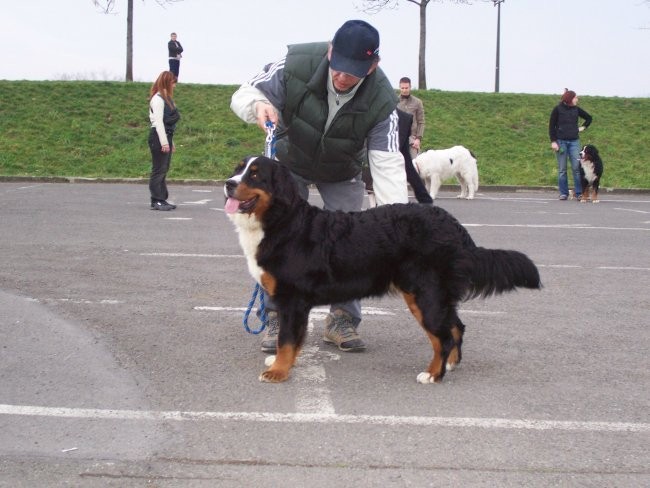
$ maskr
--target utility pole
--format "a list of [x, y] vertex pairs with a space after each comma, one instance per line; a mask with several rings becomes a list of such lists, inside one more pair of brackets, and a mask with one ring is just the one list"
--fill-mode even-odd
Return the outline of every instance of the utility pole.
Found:
[[506, 0], [493, 0], [494, 4], [498, 9], [497, 26], [496, 56], [495, 79], [495, 93], [499, 93], [499, 81], [500, 57], [500, 5]]

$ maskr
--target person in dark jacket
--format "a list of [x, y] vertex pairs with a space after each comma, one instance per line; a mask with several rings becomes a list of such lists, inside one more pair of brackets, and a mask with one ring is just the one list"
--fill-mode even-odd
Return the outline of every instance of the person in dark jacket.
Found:
[[173, 31], [170, 36], [171, 38], [168, 44], [169, 69], [175, 76], [177, 80], [179, 76], [180, 60], [182, 56], [183, 48], [181, 44], [177, 40], [177, 34]]
[[[567, 156], [570, 160], [573, 176], [575, 197], [579, 200], [582, 193], [580, 174], [579, 153], [581, 149], [579, 137], [579, 133], [589, 127], [592, 121], [592, 116], [584, 110], [577, 106], [579, 100], [575, 91], [565, 90], [560, 102], [551, 112], [549, 123], [549, 134], [552, 150], [555, 151], [558, 164], [558, 184], [560, 196], [559, 200], [567, 200], [569, 193], [567, 171]], [[585, 121], [579, 126], [580, 117]]]

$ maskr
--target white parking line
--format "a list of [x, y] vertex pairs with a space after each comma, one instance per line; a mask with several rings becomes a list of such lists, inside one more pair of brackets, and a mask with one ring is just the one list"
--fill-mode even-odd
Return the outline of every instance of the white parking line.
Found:
[[157, 411], [98, 409], [33, 406], [0, 404], [0, 415], [29, 416], [56, 418], [70, 418], [100, 420], [179, 421], [238, 421], [276, 423], [331, 424], [352, 424], [396, 426], [410, 426], [526, 430], [576, 431], [587, 432], [635, 432], [639, 433], [650, 432], [650, 424], [643, 423], [594, 421], [575, 421], [495, 418], [449, 417], [363, 415], [348, 415], [325, 413], [232, 412], [198, 411]]
[[[331, 360], [339, 360], [341, 355], [325, 352], [321, 353], [319, 346], [315, 344], [303, 346], [298, 360], [297, 367], [293, 369], [293, 379], [302, 386], [297, 392], [295, 404], [297, 413], [320, 414], [336, 414], [331, 397], [331, 393], [327, 385], [327, 375], [323, 363], [322, 356], [326, 356]], [[313, 336], [313, 322], [315, 314], [311, 314], [308, 326], [308, 334]]]
[[576, 230], [582, 230], [586, 229], [591, 230], [604, 230], [627, 231], [650, 231], [650, 228], [628, 227], [606, 227], [592, 226], [581, 224], [568, 224], [564, 225], [550, 224], [546, 225], [540, 224], [483, 224], [463, 223], [463, 227], [496, 227], [519, 228], [534, 228], [553, 229]]
[[[374, 307], [367, 307], [363, 306], [361, 312], [362, 315], [372, 315], [395, 316], [397, 311], [398, 312], [410, 313], [407, 307], [395, 309], [393, 309]], [[200, 311], [215, 311], [238, 312], [243, 312], [247, 310], [247, 307], [208, 306], [196, 306], [192, 309]], [[506, 312], [498, 311], [470, 310], [463, 309], [458, 310], [462, 313], [475, 314], [496, 315], [503, 314]], [[311, 310], [311, 314], [318, 314], [312, 318], [324, 318], [329, 309], [315, 308]], [[256, 313], [258, 309], [256, 307], [251, 310], [252, 313]]]
[[621, 211], [626, 211], [630, 212], [646, 214], [650, 214], [650, 211], [646, 211], [634, 209], [616, 208], [614, 208], [614, 210]]
[[244, 255], [231, 255], [209, 254], [204, 254], [182, 253], [139, 253], [140, 256], [168, 257], [195, 257], [206, 258], [204, 257], [213, 258], [244, 258]]
[[604, 270], [627, 271], [650, 271], [650, 268], [646, 267], [620, 266], [593, 266], [588, 267], [580, 265], [554, 265], [536, 264], [537, 267], [542, 268], [551, 268], [562, 269], [566, 268], [575, 269], [589, 269]]

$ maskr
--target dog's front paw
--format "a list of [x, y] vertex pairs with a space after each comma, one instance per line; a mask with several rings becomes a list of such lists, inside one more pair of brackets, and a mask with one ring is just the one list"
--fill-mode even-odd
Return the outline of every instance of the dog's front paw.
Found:
[[600, 200], [596, 199], [597, 200], [592, 200], [592, 203], [597, 204], [595, 203], [600, 203]]
[[433, 383], [435, 382], [434, 378], [430, 373], [426, 372], [422, 372], [417, 375], [417, 382], [421, 384], [428, 384]]
[[472, 200], [474, 199], [474, 195], [470, 195], [465, 198], [468, 200]]
[[259, 381], [263, 382], [274, 383], [278, 383], [286, 381], [288, 378], [288, 371], [273, 369], [270, 368], [263, 372], [259, 377]]

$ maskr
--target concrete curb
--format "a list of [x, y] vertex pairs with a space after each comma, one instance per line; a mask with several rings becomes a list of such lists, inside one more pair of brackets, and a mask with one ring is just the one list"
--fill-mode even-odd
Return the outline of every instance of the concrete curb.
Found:
[[[66, 183], [73, 184], [86, 183], [90, 184], [94, 183], [117, 184], [148, 184], [148, 178], [100, 178], [78, 177], [62, 177], [56, 176], [52, 177], [14, 176], [4, 176], [0, 175], [0, 182], [30, 182], [53, 183]], [[525, 192], [557, 192], [557, 188], [550, 186], [485, 185], [479, 187], [480, 192], [524, 193]], [[208, 186], [222, 184], [225, 180], [180, 179], [179, 179], [167, 179], [168, 185], [187, 185]], [[650, 194], [650, 188], [646, 189], [624, 188], [601, 188], [600, 192], [620, 194]], [[442, 185], [440, 190], [449, 191], [454, 191], [459, 188], [458, 185]]]

